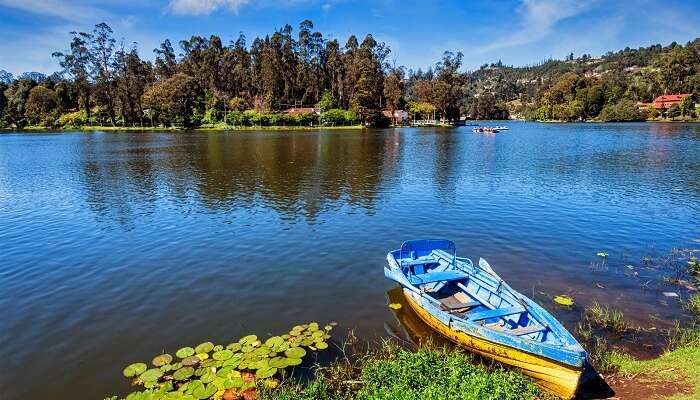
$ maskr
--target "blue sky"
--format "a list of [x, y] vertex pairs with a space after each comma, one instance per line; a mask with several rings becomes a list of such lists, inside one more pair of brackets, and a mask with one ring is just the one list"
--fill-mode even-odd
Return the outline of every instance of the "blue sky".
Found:
[[126, 44], [136, 41], [143, 57], [153, 59], [152, 49], [168, 37], [175, 43], [194, 34], [202, 35], [219, 34], [226, 43], [243, 31], [249, 39], [266, 34], [288, 23], [295, 27], [305, 18], [311, 19], [319, 31], [344, 43], [350, 33], [362, 37], [369, 32], [392, 48], [391, 60], [411, 68], [425, 68], [435, 63], [444, 50], [461, 51], [465, 54], [465, 69], [473, 69], [484, 63], [500, 60], [507, 64], [526, 65], [552, 57], [562, 58], [569, 53], [600, 55], [610, 50], [676, 41], [681, 44], [700, 36], [700, 0], [628, 0], [444, 0], [440, 1], [396, 0], [285, 0], [105, 0], [0, 0], [0, 68], [16, 74], [27, 71], [52, 72], [58, 68], [50, 53], [68, 48], [70, 30], [90, 30], [94, 24], [105, 21], [114, 29], [116, 38], [123, 38]]

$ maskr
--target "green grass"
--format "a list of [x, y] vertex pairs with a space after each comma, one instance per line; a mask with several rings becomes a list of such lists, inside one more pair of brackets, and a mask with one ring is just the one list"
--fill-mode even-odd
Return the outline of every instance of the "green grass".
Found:
[[688, 329], [682, 329], [677, 326], [669, 332], [669, 346], [667, 351], [659, 357], [651, 360], [637, 360], [631, 356], [610, 348], [602, 359], [603, 365], [608, 371], [615, 371], [621, 375], [634, 375], [634, 379], [641, 385], [668, 382], [673, 382], [681, 386], [686, 386], [690, 387], [690, 393], [682, 393], [671, 396], [669, 399], [679, 400], [694, 399], [700, 398], [700, 328], [696, 327]]
[[422, 348], [414, 352], [400, 348], [391, 344], [386, 344], [378, 351], [366, 355], [355, 362], [341, 362], [331, 367], [318, 369], [313, 380], [306, 384], [285, 381], [276, 390], [262, 389], [259, 393], [258, 400], [395, 400], [442, 399], [446, 400], [493, 399], [527, 399], [542, 398], [543, 395], [531, 381], [520, 373], [498, 367], [488, 368], [476, 362], [468, 355], [460, 351], [434, 348]]
[[693, 294], [688, 300], [685, 305], [685, 307], [697, 317], [700, 317], [700, 294]]

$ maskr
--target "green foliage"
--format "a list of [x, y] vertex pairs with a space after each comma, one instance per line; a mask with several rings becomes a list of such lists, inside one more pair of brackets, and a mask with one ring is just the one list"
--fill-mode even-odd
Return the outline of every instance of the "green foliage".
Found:
[[643, 112], [641, 112], [635, 103], [627, 99], [623, 99], [616, 103], [604, 107], [599, 116], [600, 120], [606, 122], [616, 122], [639, 121], [645, 120], [645, 116]]
[[[308, 354], [304, 347], [311, 351], [318, 351], [328, 347], [323, 340], [330, 337], [326, 332], [331, 329], [320, 331], [317, 323], [312, 323], [296, 326], [286, 335], [269, 337], [264, 343], [255, 335], [248, 335], [225, 347], [209, 342], [204, 342], [194, 347], [184, 347], [177, 350], [176, 355], [182, 362], [171, 364], [173, 357], [168, 354], [160, 354], [153, 358], [152, 363], [159, 368], [148, 369], [145, 363], [134, 363], [123, 369], [123, 376], [131, 379], [134, 386], [143, 385], [145, 390], [133, 392], [127, 396], [125, 400], [142, 399], [156, 400], [163, 399], [210, 399], [215, 393], [219, 393], [219, 400], [227, 391], [232, 396], [238, 392], [232, 389], [256, 391], [256, 385], [271, 389], [278, 386], [279, 382], [274, 376], [284, 375], [287, 368], [301, 364], [304, 357]], [[285, 357], [277, 356], [277, 353], [286, 353]]]
[[68, 128], [73, 127], [80, 127], [88, 124], [89, 120], [87, 114], [84, 110], [80, 110], [74, 112], [62, 114], [58, 119], [57, 124], [61, 126]]
[[314, 400], [318, 399], [331, 400], [344, 400], [355, 399], [362, 400], [395, 399], [402, 400], [435, 399], [455, 400], [470, 399], [536, 399], [541, 393], [531, 381], [517, 372], [500, 368], [490, 369], [473, 361], [470, 356], [457, 350], [422, 348], [415, 352], [399, 348], [387, 343], [380, 351], [368, 354], [358, 360], [356, 365], [341, 363], [319, 371], [311, 382], [303, 384], [286, 381], [276, 390], [260, 390], [258, 398], [262, 400]]
[[321, 100], [317, 103], [317, 107], [321, 109], [323, 111], [327, 111], [332, 109], [336, 107], [336, 101], [332, 94], [330, 90], [325, 90], [321, 96]]
[[184, 74], [177, 74], [172, 77], [164, 81], [158, 82], [149, 88], [144, 94], [142, 100], [145, 107], [151, 108], [159, 121], [166, 124], [171, 124], [178, 123], [185, 127], [190, 127], [195, 126], [197, 119], [194, 114], [201, 110], [201, 105], [202, 91], [195, 78]]
[[329, 126], [341, 126], [352, 125], [357, 122], [357, 116], [353, 112], [345, 110], [339, 109], [330, 109], [321, 113], [319, 118], [319, 122], [324, 125]]

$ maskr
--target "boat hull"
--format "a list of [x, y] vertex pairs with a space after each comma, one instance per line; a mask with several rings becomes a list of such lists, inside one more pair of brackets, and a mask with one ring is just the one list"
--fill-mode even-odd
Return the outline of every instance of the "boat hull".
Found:
[[444, 337], [464, 348], [486, 357], [516, 368], [526, 375], [532, 377], [537, 384], [546, 390], [566, 399], [574, 398], [582, 376], [583, 369], [575, 367], [517, 349], [457, 330], [456, 331], [426, 310], [413, 298], [413, 294], [404, 288], [404, 295], [408, 304], [424, 323]]

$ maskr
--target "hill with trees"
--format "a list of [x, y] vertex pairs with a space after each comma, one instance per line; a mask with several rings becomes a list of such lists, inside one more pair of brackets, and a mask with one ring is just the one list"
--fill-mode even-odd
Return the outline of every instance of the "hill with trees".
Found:
[[[198, 127], [226, 123], [232, 125], [340, 125], [359, 124], [381, 126], [389, 123], [381, 111], [407, 109], [413, 118], [454, 120], [464, 117], [478, 119], [520, 118], [569, 121], [584, 120], [619, 121], [655, 118], [653, 110], [639, 110], [637, 102], [647, 102], [664, 93], [700, 93], [700, 38], [681, 46], [676, 43], [624, 50], [598, 57], [569, 55], [565, 60], [548, 60], [531, 66], [519, 67], [506, 66], [499, 62], [485, 65], [474, 71], [462, 71], [463, 53], [445, 52], [442, 59], [426, 70], [411, 70], [388, 63], [390, 48], [370, 35], [360, 40], [352, 35], [343, 43], [315, 31], [312, 21], [304, 20], [296, 31], [288, 25], [268, 35], [249, 41], [243, 34], [226, 44], [217, 36], [193, 36], [174, 45], [167, 39], [154, 51], [155, 61], [143, 60], [135, 43], [128, 48], [116, 40], [112, 29], [105, 23], [97, 24], [92, 32], [74, 32], [67, 50], [53, 53], [62, 70], [49, 76], [37, 73], [26, 73], [14, 78], [3, 70], [0, 75], [0, 127], [19, 128], [30, 126], [57, 127], [78, 127], [86, 125], [103, 125], [127, 127], [159, 126]], [[697, 117], [691, 97], [685, 106], [669, 112], [670, 116]], [[284, 113], [288, 108], [319, 107], [323, 112]]]

